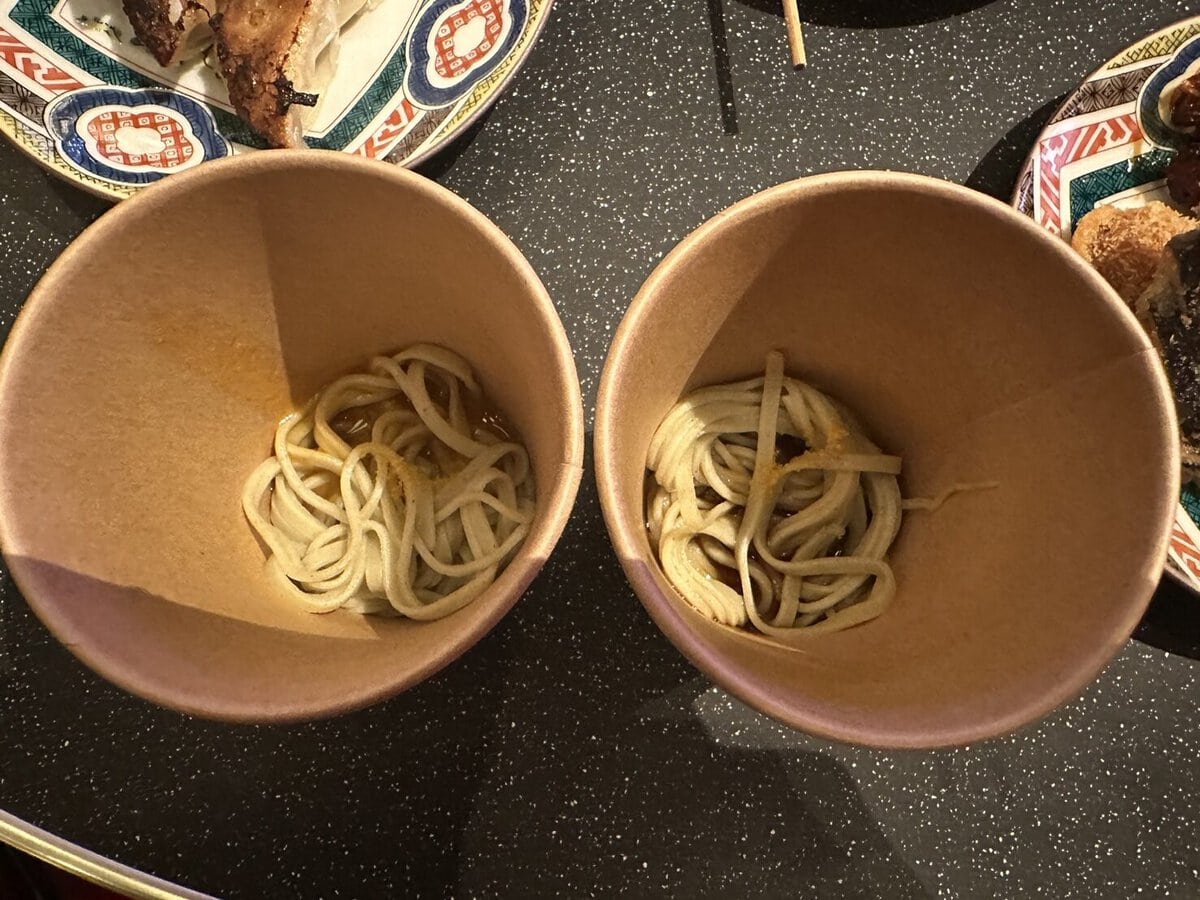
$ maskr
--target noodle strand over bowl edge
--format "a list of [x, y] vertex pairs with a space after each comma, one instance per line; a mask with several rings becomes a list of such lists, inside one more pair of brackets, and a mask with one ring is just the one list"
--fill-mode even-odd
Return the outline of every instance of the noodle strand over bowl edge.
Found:
[[[785, 375], [783, 355], [774, 351], [768, 355], [764, 377], [694, 390], [670, 411], [652, 438], [647, 464], [654, 481], [648, 500], [647, 524], [667, 578], [694, 609], [721, 624], [739, 628], [749, 625], [776, 643], [792, 645], [812, 634], [840, 631], [880, 616], [895, 595], [895, 578], [885, 556], [899, 530], [903, 504], [897, 478], [901, 470], [901, 458], [885, 454], [867, 438], [849, 411], [811, 386]], [[796, 449], [779, 459], [779, 445]]]
[[[371, 360], [365, 373], [347, 375], [329, 384], [300, 411], [283, 419], [276, 430], [273, 455], [256, 468], [243, 487], [242, 504], [247, 520], [269, 549], [268, 570], [307, 610], [322, 613], [340, 609], [434, 620], [463, 608], [488, 588], [525, 538], [534, 517], [534, 488], [527, 451], [483, 412], [482, 393], [467, 362], [443, 347], [425, 344]], [[353, 421], [353, 443], [334, 426], [340, 421]]]

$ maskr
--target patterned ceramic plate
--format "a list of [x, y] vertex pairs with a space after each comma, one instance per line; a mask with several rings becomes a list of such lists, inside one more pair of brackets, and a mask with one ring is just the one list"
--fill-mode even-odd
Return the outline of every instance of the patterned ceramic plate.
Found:
[[[1200, 16], [1174, 24], [1132, 45], [1093, 73], [1061, 106], [1037, 141], [1019, 178], [1012, 205], [1053, 233], [1069, 238], [1078, 219], [1098, 205], [1139, 206], [1156, 199], [1168, 199], [1164, 183], [1164, 169], [1173, 155], [1176, 138], [1163, 124], [1157, 106], [1163, 87], [1195, 66], [1200, 58]], [[1183, 489], [1170, 545], [1167, 571], [1195, 592], [1200, 593], [1200, 490], [1191, 484]]]
[[[202, 60], [166, 69], [135, 41], [119, 0], [0, 0], [0, 130], [43, 165], [94, 193], [118, 200], [161, 178], [212, 159], [265, 146], [233, 113], [223, 85]], [[546, 19], [552, 0], [383, 0], [344, 28], [338, 68], [305, 135], [309, 145], [410, 165], [445, 145], [494, 101], [529, 51]]]

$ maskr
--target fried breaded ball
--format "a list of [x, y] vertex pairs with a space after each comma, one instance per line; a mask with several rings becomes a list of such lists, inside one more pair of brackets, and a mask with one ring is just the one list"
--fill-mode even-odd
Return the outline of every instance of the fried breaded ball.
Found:
[[1171, 238], [1196, 226], [1197, 221], [1174, 210], [1162, 202], [1156, 201], [1137, 209], [1122, 209], [1111, 206], [1101, 206], [1086, 214], [1077, 225], [1071, 241], [1073, 248], [1102, 275], [1131, 306], [1150, 284], [1164, 247]]

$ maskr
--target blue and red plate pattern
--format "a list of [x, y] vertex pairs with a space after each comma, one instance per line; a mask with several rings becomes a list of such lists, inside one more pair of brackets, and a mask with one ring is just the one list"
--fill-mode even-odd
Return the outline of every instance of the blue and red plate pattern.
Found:
[[[215, 158], [263, 148], [263, 143], [234, 113], [220, 79], [200, 60], [165, 70], [134, 40], [118, 0], [0, 0], [0, 130], [47, 167], [96, 193], [115, 198], [126, 197], [152, 182]], [[381, 0], [377, 7], [364, 12], [344, 29], [338, 67], [305, 137], [310, 146], [411, 165], [446, 144], [492, 103], [530, 50], [548, 14], [551, 0]]]

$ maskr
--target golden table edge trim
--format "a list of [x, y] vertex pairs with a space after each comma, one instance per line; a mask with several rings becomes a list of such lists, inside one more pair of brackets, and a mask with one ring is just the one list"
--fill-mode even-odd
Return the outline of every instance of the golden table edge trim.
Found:
[[121, 864], [67, 841], [0, 810], [0, 840], [20, 851], [103, 887], [142, 900], [215, 900], [212, 896], [187, 889]]

